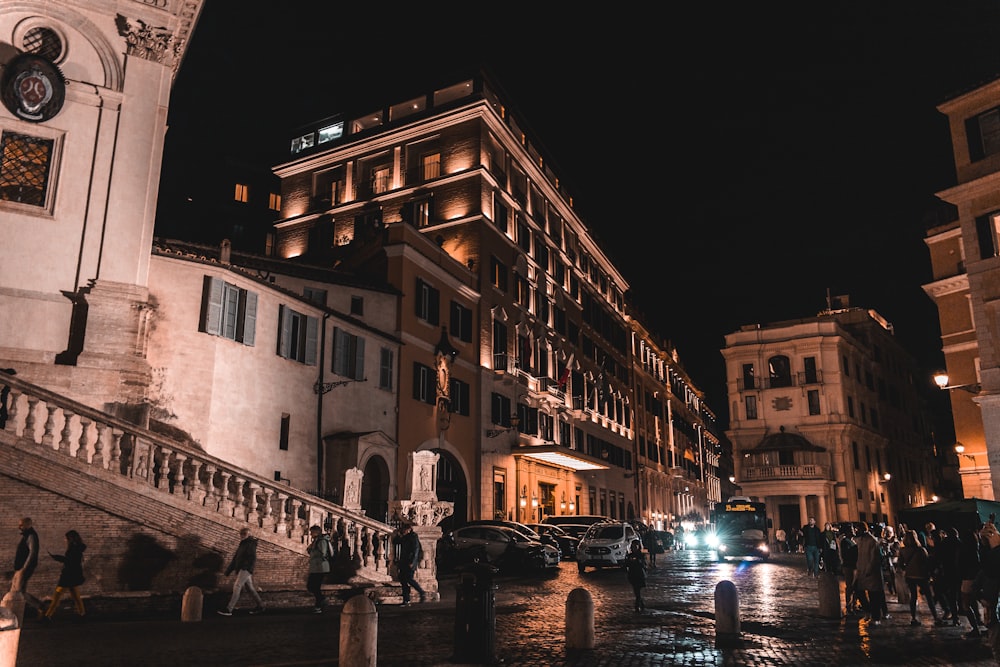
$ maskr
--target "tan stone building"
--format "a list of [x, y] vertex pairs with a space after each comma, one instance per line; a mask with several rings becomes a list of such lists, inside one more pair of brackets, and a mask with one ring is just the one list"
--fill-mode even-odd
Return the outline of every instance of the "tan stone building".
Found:
[[936, 194], [956, 210], [955, 219], [930, 229], [925, 240], [929, 248], [933, 281], [923, 287], [938, 307], [956, 440], [957, 457], [964, 496], [992, 500], [1000, 498], [1000, 358], [996, 350], [1000, 332], [997, 316], [997, 297], [1000, 293], [1000, 135], [996, 129], [1000, 113], [1000, 80], [994, 80], [942, 103], [938, 108], [948, 119], [958, 185]]
[[730, 427], [736, 482], [745, 494], [765, 501], [775, 529], [801, 527], [811, 515], [819, 522], [865, 521], [896, 524], [898, 510], [931, 502], [938, 486], [938, 471], [922, 402], [916, 389], [915, 362], [894, 339], [891, 325], [873, 310], [845, 307], [825, 310], [811, 318], [745, 326], [726, 336], [725, 359], [730, 411]]

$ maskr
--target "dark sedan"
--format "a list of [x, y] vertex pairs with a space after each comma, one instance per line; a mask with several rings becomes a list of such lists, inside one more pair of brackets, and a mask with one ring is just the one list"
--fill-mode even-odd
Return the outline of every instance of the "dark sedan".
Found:
[[540, 536], [553, 538], [558, 544], [561, 550], [563, 560], [571, 560], [576, 558], [576, 554], [579, 542], [579, 537], [575, 537], [559, 526], [551, 524], [525, 524], [529, 527], [535, 530]]

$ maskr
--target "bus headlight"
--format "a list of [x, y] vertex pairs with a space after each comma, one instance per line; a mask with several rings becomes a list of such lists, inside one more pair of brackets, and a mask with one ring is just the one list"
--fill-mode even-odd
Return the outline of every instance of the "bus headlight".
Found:
[[720, 543], [717, 535], [709, 533], [705, 537], [706, 545], [711, 548], [717, 548]]

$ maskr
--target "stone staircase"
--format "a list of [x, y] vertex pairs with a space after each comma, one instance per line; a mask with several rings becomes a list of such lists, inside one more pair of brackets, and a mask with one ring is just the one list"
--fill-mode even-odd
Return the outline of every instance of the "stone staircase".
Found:
[[[341, 569], [329, 578], [330, 589], [343, 599], [361, 588], [377, 601], [398, 601], [400, 589], [390, 574], [392, 527], [299, 490], [240, 469], [183, 442], [173, 440], [4, 373], [0, 371], [0, 505], [8, 508], [8, 521], [13, 527], [17, 516], [30, 515], [45, 533], [41, 551], [62, 552], [62, 530], [77, 528], [90, 545], [84, 594], [92, 596], [180, 595], [192, 584], [210, 592], [230, 586], [221, 575], [236, 545], [240, 528], [248, 525], [259, 540], [256, 580], [264, 590], [304, 594], [309, 526], [317, 524], [336, 534], [344, 553]], [[40, 567], [31, 583], [35, 593], [55, 587], [56, 567]], [[0, 560], [12, 561], [15, 540], [0, 542]], [[433, 563], [419, 580], [436, 584]]]

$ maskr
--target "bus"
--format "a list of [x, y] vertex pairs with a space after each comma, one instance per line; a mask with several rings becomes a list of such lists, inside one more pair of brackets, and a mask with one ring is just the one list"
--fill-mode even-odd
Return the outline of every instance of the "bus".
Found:
[[772, 522], [767, 516], [765, 503], [752, 500], [744, 496], [734, 496], [716, 508], [712, 515], [717, 541], [717, 552], [720, 560], [754, 558], [765, 561], [770, 557], [768, 542], [768, 537]]

